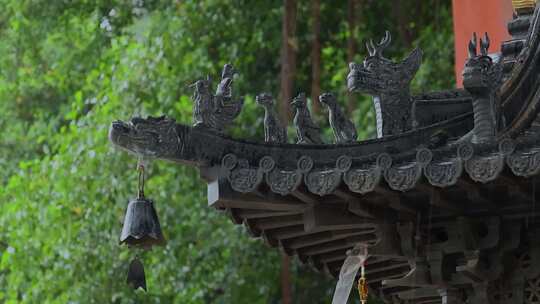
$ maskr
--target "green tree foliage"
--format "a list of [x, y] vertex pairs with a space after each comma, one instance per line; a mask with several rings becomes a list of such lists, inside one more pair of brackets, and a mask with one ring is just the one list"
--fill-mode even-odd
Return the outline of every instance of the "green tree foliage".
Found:
[[[193, 169], [157, 162], [150, 165], [147, 195], [155, 200], [168, 245], [142, 254], [148, 275], [149, 293], [133, 292], [124, 283], [127, 264], [133, 253], [117, 244], [127, 200], [136, 194], [136, 158], [112, 148], [107, 139], [108, 127], [113, 120], [139, 115], [167, 115], [187, 124], [191, 118], [190, 83], [208, 74], [217, 74], [224, 63], [231, 62], [239, 72], [235, 89], [247, 98], [245, 108], [231, 134], [245, 137], [262, 138], [262, 111], [254, 105], [253, 96], [261, 91], [278, 91], [281, 4], [277, 1], [166, 1], [80, 0], [76, 1], [22, 0], [0, 0], [0, 127], [2, 131], [0, 151], [0, 303], [280, 303], [278, 250], [266, 248], [260, 240], [251, 240], [243, 228], [232, 224], [226, 215], [206, 207], [206, 192], [204, 183]], [[331, 1], [322, 5], [323, 90], [336, 91], [344, 101], [347, 68], [345, 48], [348, 35], [354, 35], [360, 41], [381, 34], [385, 28], [397, 29], [392, 19], [383, 16], [391, 7], [389, 1], [365, 1], [361, 16], [362, 25], [358, 33], [348, 33], [345, 21], [346, 1]], [[451, 21], [449, 3], [441, 4], [435, 13], [429, 6], [433, 0], [421, 5], [411, 0], [410, 8], [424, 7], [415, 20], [406, 24], [417, 39], [414, 43], [424, 48], [426, 61], [415, 82], [416, 91], [453, 86]], [[295, 263], [293, 267], [294, 299], [295, 303], [328, 303], [334, 281]], [[302, 3], [299, 8], [298, 31], [299, 62], [296, 88], [309, 92], [309, 3]], [[360, 96], [354, 116], [364, 139], [372, 136], [374, 128], [369, 99]], [[399, 59], [409, 51], [398, 38], [388, 53]], [[323, 115], [317, 119], [325, 125]], [[363, 49], [356, 60], [362, 60]]]

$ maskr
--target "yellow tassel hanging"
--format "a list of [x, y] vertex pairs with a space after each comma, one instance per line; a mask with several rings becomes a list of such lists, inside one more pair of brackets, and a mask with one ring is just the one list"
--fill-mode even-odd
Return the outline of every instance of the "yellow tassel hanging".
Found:
[[368, 286], [367, 281], [365, 277], [365, 263], [362, 263], [361, 268], [361, 275], [358, 281], [358, 291], [360, 296], [360, 300], [361, 304], [366, 304], [368, 299]]

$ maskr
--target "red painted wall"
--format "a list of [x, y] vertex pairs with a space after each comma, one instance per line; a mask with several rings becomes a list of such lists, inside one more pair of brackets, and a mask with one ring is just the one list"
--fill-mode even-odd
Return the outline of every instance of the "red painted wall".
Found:
[[462, 87], [462, 71], [466, 59], [468, 55], [468, 43], [472, 36], [472, 32], [477, 32], [479, 38], [484, 32], [488, 32], [491, 42], [490, 52], [499, 52], [500, 48], [501, 42], [510, 38], [506, 28], [507, 22], [512, 19], [513, 10], [511, 0], [453, 0], [453, 15], [455, 39], [455, 69], [457, 84], [458, 87]]

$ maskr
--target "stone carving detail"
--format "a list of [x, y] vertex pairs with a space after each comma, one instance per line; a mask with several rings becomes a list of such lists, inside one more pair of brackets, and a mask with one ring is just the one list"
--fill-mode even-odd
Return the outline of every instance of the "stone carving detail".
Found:
[[252, 192], [258, 187], [262, 180], [263, 175], [262, 171], [250, 167], [247, 160], [239, 160], [237, 165], [234, 169], [230, 171], [228, 178], [232, 188], [238, 192], [245, 193]]
[[337, 170], [316, 170], [308, 173], [305, 177], [305, 182], [310, 192], [317, 194], [320, 196], [331, 194], [339, 185], [341, 181], [341, 173]]
[[382, 174], [381, 168], [377, 166], [373, 166], [365, 169], [352, 169], [345, 173], [343, 178], [345, 182], [351, 191], [358, 193], [365, 194], [374, 190], [375, 187], [379, 184]]
[[512, 154], [514, 152], [515, 148], [515, 142], [511, 139], [507, 138], [503, 138], [499, 143], [499, 150], [503, 155], [508, 156]]
[[257, 96], [256, 99], [257, 104], [263, 107], [265, 111], [264, 122], [265, 138], [265, 142], [286, 143], [287, 141], [287, 131], [280, 121], [274, 107], [275, 102], [271, 95], [267, 93], [264, 93]]
[[458, 147], [456, 152], [457, 156], [452, 158], [444, 158], [440, 160], [429, 163], [424, 170], [424, 174], [431, 185], [438, 187], [448, 187], [456, 184], [463, 172], [463, 164], [466, 159], [470, 159], [474, 152], [471, 144], [467, 143], [466, 144], [462, 144]]
[[465, 65], [463, 72], [463, 87], [473, 96], [474, 126], [471, 141], [474, 143], [487, 142], [491, 142], [495, 140], [497, 129], [497, 123], [496, 102], [497, 96], [496, 92], [502, 83], [503, 69], [501, 63], [494, 63], [492, 59], [488, 54], [490, 43], [489, 37], [486, 32], [484, 39], [480, 38], [480, 54], [477, 54], [477, 38], [475, 32], [469, 44], [469, 57]]
[[530, 177], [536, 175], [540, 173], [540, 148], [536, 148], [528, 151], [517, 151], [510, 155], [506, 159], [507, 164], [515, 175], [525, 177]]
[[433, 155], [431, 151], [429, 149], [425, 148], [422, 148], [417, 151], [416, 156], [417, 162], [423, 166], [425, 166], [430, 163], [433, 157]]
[[387, 30], [385, 37], [376, 45], [371, 41], [366, 45], [369, 53], [363, 64], [350, 63], [349, 67], [350, 71], [347, 77], [347, 84], [349, 91], [365, 93], [372, 95], [377, 124], [377, 137], [400, 134], [413, 128], [414, 116], [414, 102], [411, 96], [409, 87], [411, 82], [420, 66], [422, 59], [422, 51], [416, 48], [403, 62], [399, 63], [393, 62], [383, 56], [383, 50], [391, 43], [391, 36]]
[[377, 166], [382, 170], [386, 170], [391, 167], [392, 163], [392, 158], [389, 154], [385, 153], [380, 153], [382, 154], [378, 155], [376, 162]]
[[391, 165], [392, 161], [391, 157], [388, 154], [384, 153], [378, 156], [377, 161], [375, 165], [366, 167], [367, 168], [352, 169], [344, 173], [343, 179], [351, 191], [362, 194], [365, 194], [374, 190], [379, 183], [382, 176], [384, 170], [388, 169]]
[[194, 93], [192, 98], [194, 103], [193, 108], [193, 123], [194, 127], [201, 127], [210, 128], [218, 132], [223, 132], [224, 128], [231, 124], [241, 111], [243, 104], [243, 99], [236, 101], [232, 101], [232, 94], [233, 68], [230, 64], [226, 64], [223, 69], [220, 83], [218, 84], [215, 95], [211, 91], [211, 80], [209, 76], [205, 79], [196, 81], [192, 86], [195, 88]]
[[237, 157], [233, 154], [228, 154], [224, 156], [222, 160], [222, 165], [225, 169], [230, 170], [231, 170], [236, 166], [238, 161]]
[[270, 172], [275, 166], [275, 161], [269, 156], [264, 156], [259, 162], [259, 166], [262, 171], [266, 173]]
[[336, 169], [341, 172], [345, 172], [349, 170], [352, 164], [352, 160], [349, 156], [343, 155], [338, 158], [336, 162]]
[[495, 180], [503, 169], [504, 167], [504, 156], [499, 153], [492, 153], [494, 154], [483, 156], [474, 156], [469, 160], [465, 162], [465, 168], [471, 179], [478, 182], [485, 183]]
[[223, 157], [222, 162], [222, 167], [228, 171], [228, 179], [233, 190], [238, 191], [236, 192], [246, 193], [254, 191], [259, 185], [262, 181], [263, 174], [263, 170], [256, 168], [251, 168], [247, 160], [243, 159], [239, 159], [233, 154], [228, 154]]
[[433, 162], [426, 166], [424, 173], [429, 182], [433, 185], [439, 187], [446, 187], [454, 185], [457, 181], [461, 175], [463, 171], [463, 165], [462, 160], [458, 158], [454, 158], [446, 161], [438, 162]]
[[385, 178], [390, 187], [394, 190], [401, 191], [406, 191], [414, 188], [416, 184], [422, 175], [423, 168], [428, 165], [432, 158], [432, 152], [427, 149], [423, 148], [418, 150], [416, 156], [416, 161], [395, 166], [390, 167], [385, 173]]
[[457, 150], [458, 157], [463, 160], [467, 160], [471, 159], [474, 155], [474, 150], [473, 146], [469, 143], [464, 143], [460, 145], [459, 146]]
[[471, 178], [473, 180], [478, 182], [485, 183], [495, 180], [503, 170], [506, 156], [511, 156], [515, 148], [514, 142], [510, 139], [502, 139], [497, 146], [499, 151], [480, 155], [474, 155], [474, 150], [471, 144], [459, 147], [465, 149], [464, 147], [469, 146], [467, 149], [472, 151], [465, 152], [461, 151], [462, 154], [472, 155], [465, 163], [465, 169]]
[[275, 168], [266, 174], [266, 181], [269, 186], [273, 192], [278, 193], [282, 195], [287, 195], [296, 190], [300, 184], [302, 180], [302, 173], [298, 171], [287, 171]]
[[332, 129], [335, 138], [335, 142], [339, 144], [342, 143], [351, 143], [356, 142], [357, 138], [357, 133], [356, 128], [353, 122], [346, 117], [338, 103], [336, 98], [334, 94], [330, 93], [325, 93], [319, 96], [319, 101], [327, 107], [329, 112], [329, 122]]
[[297, 133], [297, 144], [323, 144], [322, 140], [320, 136], [320, 128], [312, 121], [310, 113], [307, 107], [307, 102], [306, 98], [305, 93], [301, 93], [296, 97], [294, 98], [291, 104], [295, 110], [294, 123]]
[[402, 165], [397, 166], [393, 166], [387, 170], [384, 176], [386, 180], [389, 185], [393, 190], [402, 191], [406, 191], [412, 189], [420, 178], [422, 174], [422, 167], [417, 164], [418, 163], [413, 162]]
[[298, 161], [297, 164], [298, 170], [303, 173], [306, 173], [310, 171], [313, 167], [313, 161], [310, 157], [306, 156], [302, 156]]

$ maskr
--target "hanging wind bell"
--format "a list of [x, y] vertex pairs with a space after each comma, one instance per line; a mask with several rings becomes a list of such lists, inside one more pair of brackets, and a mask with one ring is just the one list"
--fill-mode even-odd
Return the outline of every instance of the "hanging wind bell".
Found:
[[[148, 250], [155, 246], [164, 246], [166, 242], [163, 236], [157, 214], [155, 210], [153, 201], [144, 197], [144, 189], [145, 178], [144, 171], [144, 165], [139, 162], [138, 169], [138, 194], [137, 198], [130, 201], [127, 208], [120, 240], [120, 244], [127, 244], [129, 248], [133, 248]], [[128, 269], [127, 282], [135, 289], [141, 288], [146, 291], [146, 282], [143, 264], [137, 256], [131, 262]]]

